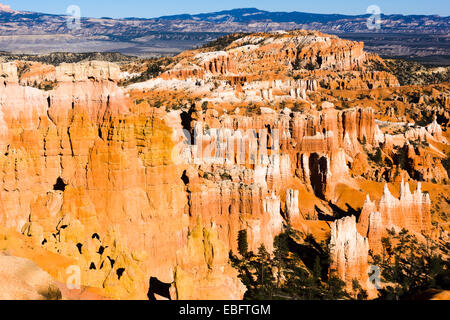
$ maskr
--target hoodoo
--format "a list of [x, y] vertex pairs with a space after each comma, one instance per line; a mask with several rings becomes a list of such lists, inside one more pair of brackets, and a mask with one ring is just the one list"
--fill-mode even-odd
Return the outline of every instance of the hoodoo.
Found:
[[[220, 47], [208, 46], [184, 52], [175, 57], [159, 59], [132, 59], [117, 62], [85, 61], [52, 65], [44, 61], [19, 61], [0, 63], [0, 252], [29, 260], [0, 259], [0, 268], [6, 264], [31, 270], [40, 277], [34, 282], [15, 273], [0, 289], [5, 297], [39, 298], [39, 286], [47, 284], [63, 297], [74, 297], [74, 292], [67, 284], [75, 265], [85, 297], [121, 299], [147, 299], [150, 278], [163, 285], [164, 297], [154, 294], [155, 298], [188, 299], [242, 299], [249, 291], [235, 261], [258, 256], [251, 262], [280, 257], [280, 241], [285, 240], [286, 259], [292, 259], [323, 287], [332, 274], [344, 281], [344, 290], [352, 292], [355, 279], [372, 299], [378, 294], [369, 280], [370, 253], [379, 253], [388, 229], [407, 230], [421, 241], [427, 236], [442, 239], [448, 231], [448, 156], [449, 82], [426, 87], [403, 86], [381, 58], [364, 50], [364, 44], [317, 31], [295, 31], [247, 34], [223, 43]], [[273, 269], [277, 287], [290, 279], [276, 275], [282, 269]]]

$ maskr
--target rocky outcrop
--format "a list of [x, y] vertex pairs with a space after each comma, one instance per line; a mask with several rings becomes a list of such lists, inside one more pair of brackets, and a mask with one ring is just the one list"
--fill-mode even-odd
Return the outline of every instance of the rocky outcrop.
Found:
[[[54, 90], [46, 92], [9, 82], [0, 88], [3, 92], [0, 106], [5, 124], [1, 144], [4, 148], [0, 161], [2, 188], [0, 193], [2, 209], [1, 220], [2, 225], [22, 233], [33, 239], [36, 246], [75, 260], [75, 264], [80, 268], [82, 285], [100, 288], [107, 297], [124, 299], [146, 299], [149, 277], [154, 277], [166, 283], [173, 283], [185, 265], [178, 264], [177, 252], [189, 245], [189, 232], [197, 217], [190, 219], [187, 208], [188, 200], [183, 181], [183, 166], [174, 164], [171, 152], [177, 140], [172, 140], [172, 130], [161, 118], [165, 117], [156, 109], [129, 112], [133, 106], [119, 87], [110, 79], [112, 75], [91, 65], [93, 69], [79, 70], [79, 65], [69, 69]], [[206, 290], [193, 292], [191, 297], [199, 298], [213, 295], [218, 299], [243, 298], [242, 286], [228, 265], [228, 243], [237, 239], [231, 236], [210, 242], [206, 249], [218, 259], [215, 276], [217, 280], [207, 285], [208, 273], [196, 274], [197, 280], [203, 280]], [[270, 199], [267, 204], [267, 222], [280, 230], [276, 220], [276, 201]], [[193, 260], [203, 265], [188, 264], [189, 268], [209, 268], [204, 260]], [[188, 290], [181, 279], [175, 286], [181, 292]], [[63, 269], [57, 279], [65, 282], [66, 275]], [[221, 270], [227, 266], [228, 281]], [[172, 237], [161, 237], [163, 233], [170, 233]], [[23, 114], [13, 111], [23, 107]], [[219, 251], [222, 244], [226, 243], [225, 250]], [[227, 227], [230, 220], [226, 219], [223, 226]], [[261, 202], [258, 207], [264, 212]], [[220, 285], [220, 290], [211, 289]]]
[[426, 129], [429, 134], [435, 139], [438, 141], [445, 141], [447, 140], [443, 138], [441, 126], [438, 124], [435, 117], [432, 123], [427, 126]]
[[214, 300], [231, 299], [236, 300], [241, 299], [245, 291], [245, 287], [237, 278], [237, 271], [228, 264], [228, 252], [222, 242], [218, 240], [217, 229], [216, 225], [206, 228], [202, 228], [200, 224], [197, 224], [190, 233], [188, 239], [187, 246], [181, 249], [177, 253], [177, 263], [174, 276], [176, 293], [176, 298], [182, 300], [193, 300], [199, 298]]
[[346, 159], [362, 151], [361, 141], [374, 145], [378, 145], [373, 109], [351, 109], [344, 111], [338, 111], [331, 107], [321, 112], [316, 112], [309, 115], [283, 110], [279, 113], [267, 108], [261, 109], [261, 116], [224, 115], [220, 117], [211, 113], [204, 113], [196, 106], [183, 116], [190, 117], [187, 134], [189, 137], [185, 142], [182, 153], [186, 162], [209, 166], [214, 165], [223, 167], [230, 173], [237, 167], [254, 169], [246, 172], [245, 180], [270, 188], [283, 183], [296, 176], [309, 185], [320, 198], [332, 191], [335, 183], [350, 177]]
[[[226, 80], [225, 92], [222, 88], [216, 93], [223, 98], [229, 99], [236, 95], [241, 99], [249, 101], [283, 101], [290, 100], [307, 101], [312, 91], [316, 91], [320, 88], [334, 90], [374, 89], [399, 86], [398, 80], [392, 74], [382, 71], [374, 71], [367, 67], [373, 62], [383, 65], [384, 63], [379, 57], [365, 53], [363, 43], [344, 40], [333, 36], [311, 31], [298, 30], [280, 33], [260, 34], [248, 35], [236, 40], [220, 51], [212, 51], [208, 48], [185, 52], [179, 55], [173, 64], [168, 67], [161, 77], [167, 80], [172, 79], [189, 80], [196, 79], [221, 81]], [[297, 78], [292, 82], [292, 73]]]
[[0, 300], [60, 300], [62, 297], [61, 292], [58, 287], [55, 280], [46, 272], [40, 268], [33, 262], [29, 260], [17, 257], [11, 256], [0, 255]]
[[18, 78], [17, 67], [14, 63], [10, 62], [11, 63], [0, 63], [0, 80], [4, 81], [5, 82], [14, 82], [12, 83], [18, 82]]
[[87, 62], [73, 64], [63, 63], [56, 67], [56, 79], [58, 82], [85, 81], [89, 79], [98, 80], [106, 80], [117, 81], [121, 79], [120, 72], [120, 67], [113, 63], [101, 61], [91, 61]]
[[[60, 65], [53, 70], [31, 68], [18, 79], [15, 64], [1, 64], [0, 76], [0, 226], [23, 235], [27, 248], [39, 248], [80, 268], [82, 287], [91, 287], [102, 296], [119, 299], [146, 299], [150, 278], [170, 286], [170, 297], [181, 299], [241, 299], [245, 290], [228, 262], [228, 251], [237, 252], [238, 231], [247, 230], [250, 250], [256, 251], [262, 243], [272, 253], [274, 239], [288, 223], [305, 234], [312, 234], [318, 241], [328, 239], [330, 220], [332, 267], [349, 286], [355, 277], [366, 289], [368, 249], [377, 251], [387, 226], [405, 227], [418, 234], [431, 230], [430, 198], [419, 189], [411, 193], [407, 184], [402, 183], [400, 199], [393, 197], [387, 189], [378, 203], [367, 198], [357, 225], [354, 217], [338, 218], [359, 211], [365, 192], [377, 189], [369, 174], [377, 170], [377, 176], [388, 177], [393, 171], [383, 172], [372, 159], [377, 149], [382, 147], [382, 161], [392, 161], [406, 140], [412, 142], [405, 149], [409, 161], [405, 163], [427, 179], [443, 170], [435, 160], [445, 148], [446, 132], [435, 122], [426, 128], [405, 130], [398, 137], [385, 133], [384, 122], [375, 123], [380, 106], [362, 103], [345, 106], [345, 102], [360, 89], [369, 94], [384, 95], [382, 88], [397, 85], [391, 74], [367, 70], [368, 57], [360, 44], [313, 32], [293, 32], [252, 35], [236, 41], [222, 51], [210, 52], [205, 48], [184, 53], [175, 58], [162, 76], [124, 88], [117, 85], [120, 74], [119, 66], [106, 62], [91, 62]], [[428, 156], [413, 141], [429, 138], [434, 162], [421, 161]], [[61, 284], [68, 278], [63, 267], [45, 265]], [[52, 85], [42, 90], [28, 86], [36, 81], [51, 81]], [[408, 167], [395, 178], [417, 178]], [[28, 251], [22, 256], [36, 257]]]
[[179, 69], [181, 65], [198, 65], [209, 74], [239, 74], [243, 73], [252, 75], [267, 72], [271, 75], [277, 72], [285, 72], [288, 65], [291, 69], [304, 68], [313, 65], [318, 69], [340, 71], [355, 70], [362, 69], [367, 58], [363, 49], [363, 43], [353, 42], [339, 39], [336, 37], [315, 32], [301, 31], [293, 31], [282, 34], [258, 34], [246, 36], [231, 43], [224, 51], [208, 52], [195, 52], [177, 64]]
[[286, 213], [287, 217], [291, 222], [299, 219], [300, 218], [299, 205], [299, 194], [298, 190], [287, 189], [286, 192]]
[[418, 184], [416, 191], [411, 193], [408, 182], [402, 181], [400, 187], [400, 198], [396, 198], [391, 194], [387, 185], [385, 186], [383, 195], [378, 205], [367, 196], [360, 216], [358, 222], [358, 231], [369, 239], [370, 247], [373, 252], [377, 254], [381, 253], [381, 238], [387, 235], [387, 229], [406, 229], [419, 235], [423, 234], [430, 235], [431, 229], [431, 216], [430, 209], [431, 203], [428, 193], [422, 193], [420, 181]]
[[[249, 249], [256, 251], [262, 243], [268, 250], [272, 250], [274, 237], [282, 231], [282, 220], [280, 202], [279, 197], [271, 193], [264, 187], [253, 184], [246, 185], [241, 182], [237, 183], [225, 180], [214, 184], [207, 180], [201, 179], [196, 181], [191, 178], [188, 187], [189, 197], [189, 215], [194, 219], [201, 218], [202, 223], [211, 224], [215, 224], [217, 228], [218, 239], [227, 244], [228, 248], [237, 252], [237, 237], [240, 230], [246, 229], [248, 233]], [[204, 176], [210, 179], [212, 174], [205, 172]]]
[[411, 193], [409, 186], [409, 183], [402, 181], [400, 189], [400, 198], [398, 199], [392, 196], [386, 184], [385, 187], [384, 192], [379, 204], [379, 210], [385, 223], [389, 225], [391, 224], [414, 231], [418, 233], [429, 233], [431, 228], [430, 203], [429, 195], [422, 193], [420, 181], [415, 192]]
[[351, 286], [354, 279], [358, 281], [363, 288], [371, 290], [373, 289], [368, 284], [368, 261], [369, 243], [367, 238], [358, 233], [356, 226], [356, 219], [353, 215], [336, 221], [331, 224], [330, 254], [331, 264], [330, 269], [335, 271], [337, 276], [344, 281], [345, 281], [350, 291]]
[[56, 81], [56, 68], [52, 65], [48, 65], [39, 63], [23, 62], [17, 62], [18, 67], [22, 69], [19, 79], [19, 83], [24, 86], [28, 86], [39, 87], [46, 89], [52, 88]]

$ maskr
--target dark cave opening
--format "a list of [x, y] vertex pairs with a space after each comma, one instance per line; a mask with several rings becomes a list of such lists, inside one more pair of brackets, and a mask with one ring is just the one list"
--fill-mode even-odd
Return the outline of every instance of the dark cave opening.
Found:
[[100, 246], [97, 253], [101, 255], [104, 253], [105, 247], [104, 246]]
[[182, 175], [181, 179], [185, 185], [188, 185], [189, 183], [189, 179], [187, 175], [187, 171], [185, 169]]
[[82, 254], [82, 246], [84, 246], [80, 243], [79, 243], [75, 246], [77, 247], [80, 254]]
[[110, 261], [111, 267], [112, 269], [114, 266], [115, 262], [114, 258], [113, 260], [110, 256], [107, 256], [108, 260]]
[[122, 276], [125, 271], [125, 268], [118, 268], [116, 272], [117, 275], [119, 280], [120, 280]]
[[189, 144], [193, 144], [194, 142], [194, 138], [192, 134], [192, 128], [191, 124], [192, 120], [193, 108], [192, 108], [187, 112], [185, 111], [180, 114], [182, 127], [183, 127], [183, 132], [185, 136], [188, 140]]
[[68, 184], [64, 183], [63, 179], [60, 177], [58, 177], [55, 184], [54, 183], [53, 190], [56, 191], [60, 191], [64, 192], [67, 185]]
[[158, 300], [155, 298], [155, 294], [170, 300], [172, 300], [170, 294], [170, 290], [171, 284], [162, 282], [158, 279], [155, 277], [151, 277], [149, 281], [149, 288], [148, 293], [147, 295], [149, 300], [154, 301]]
[[312, 153], [309, 159], [310, 177], [311, 184], [314, 192], [317, 197], [321, 199], [325, 199], [326, 182], [328, 166], [327, 158], [323, 156], [320, 156], [316, 153]]

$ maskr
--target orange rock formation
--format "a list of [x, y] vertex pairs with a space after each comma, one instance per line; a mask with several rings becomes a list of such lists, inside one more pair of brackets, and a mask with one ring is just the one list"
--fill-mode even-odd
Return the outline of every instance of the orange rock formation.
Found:
[[[10, 233], [20, 233], [25, 237], [1, 242], [3, 250], [11, 250], [16, 255], [35, 260], [61, 284], [67, 281], [66, 268], [73, 264], [81, 269], [81, 286], [90, 288], [89, 295], [123, 299], [146, 299], [151, 276], [170, 285], [173, 299], [241, 299], [245, 289], [228, 261], [228, 252], [237, 250], [237, 234], [244, 229], [248, 231], [249, 249], [256, 250], [263, 243], [271, 252], [274, 238], [289, 221], [295, 228], [324, 240], [331, 234], [331, 265], [350, 288], [354, 278], [367, 288], [368, 251], [379, 249], [386, 227], [406, 228], [417, 233], [432, 233], [431, 199], [440, 199], [427, 184], [430, 195], [422, 193], [420, 184], [413, 194], [402, 181], [399, 200], [387, 189], [372, 196], [380, 180], [392, 183], [401, 178], [441, 182], [449, 179], [441, 162], [449, 151], [445, 121], [450, 99], [444, 94], [430, 93], [428, 100], [443, 106], [428, 127], [410, 128], [398, 134], [389, 131], [392, 122], [377, 121], [381, 108], [353, 96], [363, 92], [368, 96], [403, 94], [394, 75], [384, 71], [371, 71], [370, 63], [384, 63], [380, 58], [365, 53], [362, 44], [311, 31], [292, 31], [279, 33], [249, 35], [235, 41], [221, 51], [206, 48], [186, 52], [176, 57], [160, 77], [124, 88], [117, 86], [121, 76], [119, 65], [97, 61], [56, 66], [34, 65], [18, 79], [17, 63], [0, 64], [0, 226]], [[382, 152], [383, 169], [372, 160], [378, 147]], [[47, 91], [31, 87], [36, 82], [53, 82]], [[401, 164], [396, 160], [404, 147], [407, 160]], [[58, 262], [57, 268], [41, 262], [47, 259]], [[366, 193], [380, 202], [363, 201]], [[352, 213], [362, 208], [358, 223]], [[356, 102], [343, 108], [343, 101]], [[31, 250], [17, 249], [23, 243]], [[73, 295], [60, 286], [63, 294]], [[426, 139], [429, 145], [416, 143]]]

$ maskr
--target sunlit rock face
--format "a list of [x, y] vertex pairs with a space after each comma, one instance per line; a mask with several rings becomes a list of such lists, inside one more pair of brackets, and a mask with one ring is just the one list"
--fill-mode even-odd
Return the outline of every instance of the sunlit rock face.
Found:
[[61, 299], [62, 297], [61, 293], [54, 279], [46, 272], [37, 266], [36, 264], [29, 260], [17, 257], [0, 255], [0, 276], [1, 282], [0, 289], [0, 298], [3, 300], [54, 300]]
[[[240, 230], [247, 230], [249, 250], [257, 251], [262, 244], [273, 253], [273, 239], [289, 225], [330, 244], [332, 267], [350, 288], [354, 278], [373, 295], [373, 289], [367, 283], [368, 251], [378, 251], [387, 227], [406, 228], [416, 233], [431, 232], [431, 199], [420, 187], [411, 193], [408, 183], [402, 182], [399, 199], [391, 195], [390, 186], [376, 194], [383, 187], [370, 180], [373, 153], [378, 148], [383, 150], [383, 160], [392, 162], [394, 149], [406, 145], [407, 167], [397, 176], [412, 179], [412, 168], [425, 179], [447, 179], [435, 156], [426, 163], [426, 155], [408, 147], [407, 142], [416, 139], [446, 145], [446, 133], [436, 121], [423, 128], [412, 128], [398, 135], [386, 134], [374, 120], [378, 115], [375, 105], [343, 107], [332, 95], [333, 90], [377, 90], [397, 87], [398, 83], [391, 73], [370, 70], [367, 64], [381, 59], [364, 52], [362, 44], [315, 32], [293, 31], [285, 33], [255, 34], [236, 40], [221, 51], [202, 49], [185, 52], [174, 58], [159, 77], [125, 87], [119, 86], [121, 67], [108, 62], [95, 61], [55, 66], [32, 65], [27, 73], [17, 73], [17, 63], [0, 64], [0, 228], [19, 236], [21, 246], [0, 238], [0, 245], [19, 256], [35, 260], [60, 283], [68, 281], [67, 266], [74, 265], [80, 268], [82, 286], [93, 290], [92, 295], [118, 299], [147, 299], [150, 278], [155, 278], [170, 287], [170, 297], [176, 299], [242, 299], [246, 290], [228, 260], [230, 250], [237, 254], [237, 238]], [[52, 82], [52, 87], [45, 90], [29, 87], [35, 83]], [[357, 224], [355, 214], [361, 211]]]
[[331, 268], [339, 277], [341, 279], [346, 282], [347, 286], [351, 286], [351, 284], [354, 279], [358, 280], [363, 287], [367, 289], [368, 271], [369, 266], [368, 261], [369, 243], [367, 238], [360, 235], [357, 230], [356, 225], [356, 219], [353, 215], [352, 217], [346, 217], [336, 221], [331, 224], [330, 254], [331, 262], [332, 260]]
[[[293, 31], [280, 34], [256, 34], [243, 37], [230, 44], [224, 51], [206, 52], [196, 52], [192, 57], [188, 55], [186, 59], [179, 62], [175, 68], [171, 70], [172, 74], [178, 69], [181, 75], [188, 58], [195, 62], [195, 66], [206, 73], [217, 74], [252, 74], [256, 72], [269, 72], [273, 74], [291, 64], [299, 64], [303, 66], [313, 63], [318, 69], [339, 71], [363, 69], [363, 62], [368, 58], [363, 49], [363, 43], [351, 42], [317, 32], [299, 31]], [[196, 70], [192, 66], [188, 70]]]
[[[228, 249], [219, 256], [221, 242], [211, 239], [211, 244], [205, 249], [202, 241], [190, 241], [196, 219], [189, 217], [188, 196], [182, 177], [184, 166], [172, 162], [172, 150], [176, 143], [171, 138], [172, 132], [156, 109], [132, 113], [125, 92], [114, 83], [118, 68], [106, 63], [75, 64], [57, 67], [58, 86], [53, 90], [46, 92], [33, 88], [20, 86], [14, 78], [14, 68], [8, 69], [8, 82], [2, 85], [1, 109], [5, 123], [2, 138], [2, 183], [1, 202], [3, 211], [0, 219], [2, 225], [33, 238], [38, 246], [72, 259], [81, 267], [82, 285], [104, 289], [104, 294], [114, 298], [146, 298], [150, 275], [170, 284], [180, 277], [182, 268], [203, 268], [203, 273], [196, 273], [197, 280], [206, 279], [213, 265], [218, 289], [208, 296], [216, 298], [242, 298], [243, 290], [234, 271], [228, 264]], [[203, 255], [208, 250], [216, 253], [212, 261], [197, 260], [187, 265], [183, 262], [178, 269], [179, 251], [192, 246]], [[206, 290], [194, 290], [191, 296], [183, 296], [186, 283], [180, 280], [176, 285], [181, 297], [207, 298]], [[268, 205], [268, 216], [277, 214], [276, 203]], [[66, 275], [62, 269], [56, 276], [61, 281], [65, 281]], [[279, 221], [275, 221], [277, 230], [281, 229]], [[210, 284], [203, 284], [210, 289]]]
[[381, 242], [381, 238], [387, 236], [387, 229], [400, 230], [404, 228], [418, 235], [431, 235], [431, 215], [430, 210], [431, 202], [428, 193], [423, 193], [421, 189], [421, 183], [419, 183], [415, 192], [410, 191], [409, 183], [402, 181], [400, 185], [400, 198], [393, 197], [387, 185], [385, 185], [384, 191], [378, 205], [367, 196], [358, 223], [358, 229], [361, 234], [368, 237], [371, 248], [375, 254], [380, 254], [382, 249]]
[[193, 108], [190, 113], [188, 133], [194, 143], [184, 147], [188, 162], [205, 166], [219, 165], [237, 174], [238, 167], [253, 169], [253, 172], [247, 172], [244, 177], [249, 181], [268, 188], [281, 185], [296, 176], [300, 178], [313, 189], [316, 195], [323, 198], [328, 193], [332, 192], [335, 183], [348, 177], [347, 157], [362, 151], [361, 141], [377, 144], [373, 110], [369, 109], [352, 109], [344, 111], [338, 111], [333, 108], [320, 112], [314, 112], [307, 116], [298, 113], [269, 111], [263, 110], [263, 114], [252, 116], [226, 115], [218, 116], [211, 113], [205, 114], [200, 110]]
[[289, 220], [292, 221], [299, 219], [300, 215], [299, 210], [299, 194], [298, 190], [287, 189], [286, 192], [286, 213]]

